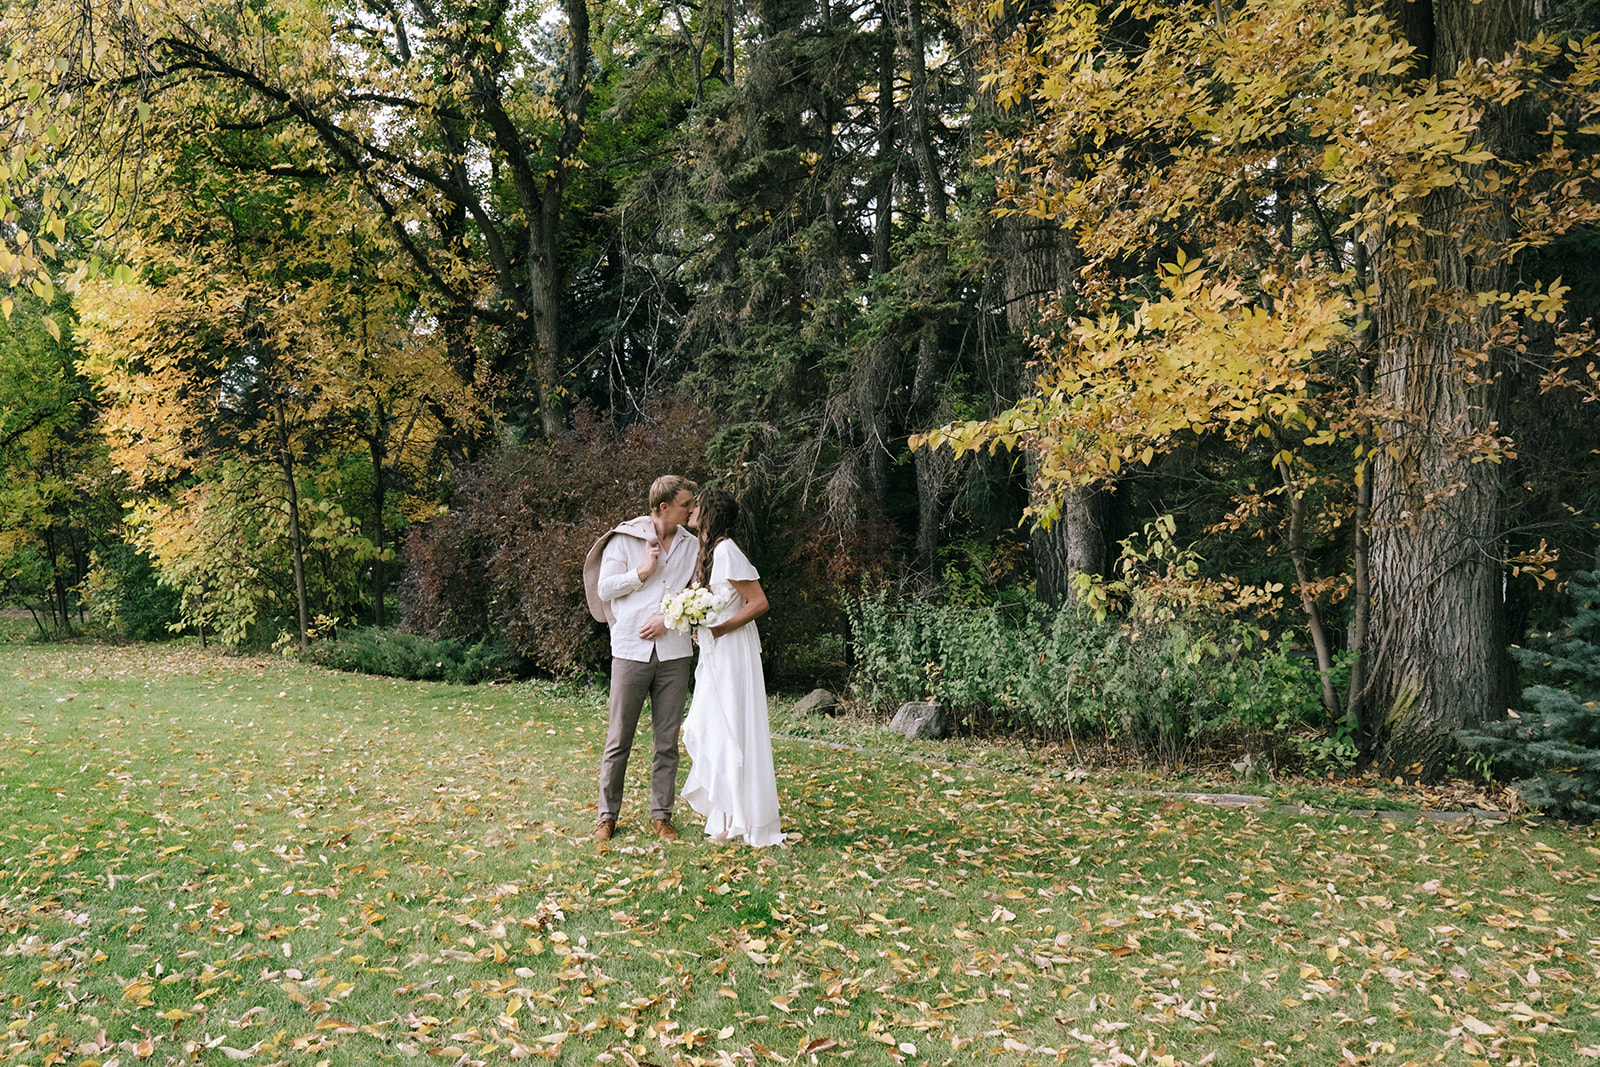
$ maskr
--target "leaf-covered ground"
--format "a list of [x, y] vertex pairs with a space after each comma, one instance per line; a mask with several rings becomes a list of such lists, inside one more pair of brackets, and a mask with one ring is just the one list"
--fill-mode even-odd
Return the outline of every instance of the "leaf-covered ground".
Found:
[[279, 661], [230, 659], [181, 648], [30, 647], [0, 646], [0, 1065], [483, 1063], [538, 1057], [563, 1063], [1250, 1064], [1592, 1063], [1600, 1054], [1600, 845], [1592, 832], [1514, 823], [1465, 827], [1256, 813], [1120, 795], [1087, 782], [1004, 774], [787, 740], [777, 744], [781, 800], [792, 843], [765, 852], [698, 841], [687, 817], [683, 843], [664, 846], [643, 832], [644, 768], [634, 767], [621, 835], [604, 851], [588, 840], [604, 714], [600, 694], [535, 683], [470, 689], [332, 674]]

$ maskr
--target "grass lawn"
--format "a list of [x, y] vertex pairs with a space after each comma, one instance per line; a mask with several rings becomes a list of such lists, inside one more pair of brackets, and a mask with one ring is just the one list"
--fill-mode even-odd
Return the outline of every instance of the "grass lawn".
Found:
[[226, 658], [191, 647], [32, 646], [0, 644], [0, 1065], [491, 1063], [534, 1056], [569, 1064], [888, 1063], [923, 1064], [1569, 1064], [1600, 1058], [1600, 842], [1593, 832], [1515, 822], [1489, 827], [1250, 812], [1119, 794], [1094, 782], [908, 759], [902, 745], [848, 750], [792, 739], [777, 743], [780, 797], [792, 843], [765, 852], [703, 842], [683, 811], [684, 842], [664, 847], [644, 831], [645, 763], [636, 751], [620, 835], [606, 851], [589, 841], [604, 713], [602, 694], [540, 683], [465, 688], [328, 673], [279, 660]]

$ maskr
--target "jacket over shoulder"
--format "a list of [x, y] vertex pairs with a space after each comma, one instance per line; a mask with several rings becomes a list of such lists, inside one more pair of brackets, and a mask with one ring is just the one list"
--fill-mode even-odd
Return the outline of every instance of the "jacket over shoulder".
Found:
[[585, 556], [582, 570], [584, 586], [590, 613], [598, 621], [611, 625], [616, 621], [609, 602], [600, 598], [598, 589], [601, 562], [605, 547], [614, 536], [630, 536], [646, 542], [656, 537], [655, 527], [649, 515], [641, 515], [620, 524], [608, 531], [597, 540]]

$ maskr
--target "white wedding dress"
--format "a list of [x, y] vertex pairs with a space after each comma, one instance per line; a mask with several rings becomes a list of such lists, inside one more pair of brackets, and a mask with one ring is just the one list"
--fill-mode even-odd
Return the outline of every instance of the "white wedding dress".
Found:
[[682, 729], [682, 739], [692, 763], [683, 791], [684, 800], [706, 820], [706, 834], [719, 841], [740, 838], [758, 848], [782, 842], [759, 634], [753, 622], [716, 639], [711, 636], [710, 625], [734, 616], [746, 603], [731, 584], [732, 580], [758, 580], [759, 574], [738, 546], [725, 538], [714, 547], [709, 587], [716, 604], [711, 620], [698, 630], [699, 655], [692, 701]]

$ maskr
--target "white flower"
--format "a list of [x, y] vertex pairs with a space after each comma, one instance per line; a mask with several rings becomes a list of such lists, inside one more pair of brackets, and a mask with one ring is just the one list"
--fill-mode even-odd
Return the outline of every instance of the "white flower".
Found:
[[661, 609], [667, 627], [685, 633], [705, 623], [711, 615], [716, 605], [710, 591], [698, 585], [692, 585], [676, 594], [670, 595], [662, 600]]

